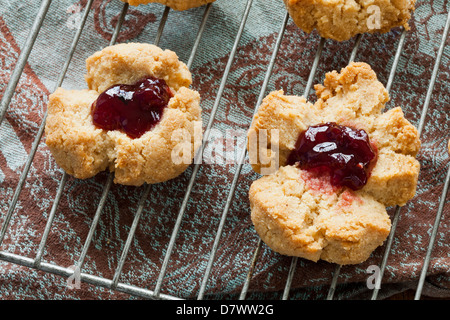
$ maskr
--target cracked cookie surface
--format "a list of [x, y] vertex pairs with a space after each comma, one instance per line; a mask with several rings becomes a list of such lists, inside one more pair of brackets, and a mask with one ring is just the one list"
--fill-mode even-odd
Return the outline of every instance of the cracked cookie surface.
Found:
[[389, 234], [391, 223], [384, 206], [369, 195], [363, 192], [356, 192], [346, 189], [334, 189], [326, 178], [319, 176], [311, 176], [307, 171], [301, 170], [294, 166], [284, 166], [272, 175], [265, 176], [253, 183], [250, 188], [251, 216], [256, 231], [265, 243], [275, 251], [285, 255], [302, 257], [313, 261], [324, 260], [340, 264], [350, 264], [359, 263], [367, 259], [373, 250], [380, 246]]
[[337, 0], [333, 1], [321, 0], [283, 0], [290, 15], [299, 28], [308, 33], [316, 29], [321, 37], [333, 39], [339, 41], [344, 41], [349, 39], [358, 34], [379, 32], [384, 33], [389, 31], [395, 27], [402, 27], [409, 29], [408, 23], [415, 6], [415, 0], [401, 0], [397, 1], [387, 0], [361, 1], [362, 0]]
[[[252, 137], [258, 138], [262, 131], [267, 132], [267, 140], [257, 140], [258, 148], [268, 155], [269, 162], [250, 161], [255, 172], [270, 169], [267, 175], [253, 182], [249, 192], [252, 220], [259, 235], [274, 250], [283, 254], [303, 257], [315, 261], [322, 259], [340, 264], [354, 264], [366, 260], [374, 249], [383, 243], [390, 231], [390, 221], [385, 207], [406, 204], [415, 194], [420, 165], [415, 157], [421, 147], [417, 130], [404, 116], [401, 108], [396, 107], [382, 113], [389, 98], [388, 93], [368, 64], [355, 62], [350, 64], [339, 73], [335, 71], [327, 73], [324, 82], [315, 86], [318, 99], [314, 105], [303, 97], [284, 95], [283, 91], [272, 92], [265, 98], [254, 117], [249, 133], [249, 146]], [[328, 175], [317, 176], [296, 166], [286, 166], [286, 160], [294, 148], [299, 135], [310, 126], [328, 122], [335, 122], [342, 125], [365, 130], [378, 151], [378, 158], [366, 184], [358, 191], [332, 186]], [[269, 142], [272, 129], [276, 129], [279, 142], [275, 153]], [[279, 164], [279, 169], [272, 164]]]
[[[175, 53], [149, 44], [130, 43], [111, 46], [90, 56], [86, 61], [87, 74], [85, 78], [89, 89], [79, 90], [67, 90], [59, 87], [49, 98], [48, 113], [45, 127], [46, 143], [59, 166], [72, 176], [82, 179], [89, 178], [104, 170], [114, 171], [115, 183], [138, 186], [147, 183], [158, 183], [174, 178], [184, 172], [191, 162], [202, 136], [200, 98], [199, 93], [188, 88], [191, 83], [191, 75], [184, 63], [180, 61]], [[102, 92], [112, 85], [119, 84], [132, 84], [144, 76], [153, 76], [165, 80], [172, 91], [173, 95], [163, 113], [160, 121], [153, 129], [134, 139], [119, 130], [101, 130], [93, 124], [91, 109], [92, 104]]]
[[181, 11], [208, 4], [213, 2], [217, 0], [121, 0], [121, 1], [129, 3], [131, 5], [136, 6], [142, 4], [155, 3], [159, 3], [167, 6], [175, 10]]

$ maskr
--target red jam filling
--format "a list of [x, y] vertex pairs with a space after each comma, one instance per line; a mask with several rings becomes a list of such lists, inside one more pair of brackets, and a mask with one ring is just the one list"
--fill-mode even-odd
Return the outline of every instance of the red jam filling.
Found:
[[370, 141], [367, 133], [361, 129], [356, 129], [331, 122], [312, 126], [300, 134], [294, 149], [290, 154], [287, 160], [287, 165], [296, 165], [301, 169], [318, 171], [330, 174], [332, 185], [340, 187], [347, 187], [353, 190], [361, 189], [367, 182], [371, 171], [376, 162], [377, 156], [377, 151]]
[[147, 77], [132, 85], [125, 85], [121, 84], [112, 86], [102, 93], [92, 105], [91, 111], [94, 125], [105, 130], [119, 130], [125, 133], [132, 138], [137, 138], [153, 128], [161, 119], [164, 110], [172, 96], [171, 90], [163, 79], [159, 79], [152, 77]]

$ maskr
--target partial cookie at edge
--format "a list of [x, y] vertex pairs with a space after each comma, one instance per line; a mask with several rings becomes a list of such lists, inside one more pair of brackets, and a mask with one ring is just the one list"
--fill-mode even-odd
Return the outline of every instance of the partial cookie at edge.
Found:
[[408, 30], [410, 25], [408, 24], [415, 7], [415, 0], [386, 1], [382, 0], [366, 1], [368, 2], [340, 0], [336, 1], [316, 0], [283, 0], [290, 15], [299, 28], [308, 33], [316, 29], [321, 37], [342, 41], [347, 40], [358, 34], [379, 32], [380, 33], [385, 33], [396, 27], [403, 27]]

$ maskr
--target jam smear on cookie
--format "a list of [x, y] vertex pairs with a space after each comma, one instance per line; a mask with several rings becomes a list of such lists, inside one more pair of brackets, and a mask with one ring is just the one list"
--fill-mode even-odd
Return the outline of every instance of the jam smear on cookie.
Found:
[[94, 125], [105, 130], [119, 130], [125, 133], [132, 138], [137, 138], [153, 128], [161, 119], [164, 109], [173, 95], [169, 87], [164, 80], [153, 77], [147, 77], [132, 85], [121, 84], [112, 86], [102, 93], [92, 105], [91, 111]]
[[302, 169], [330, 174], [331, 180], [331, 184], [341, 187], [347, 187], [353, 190], [361, 189], [367, 182], [371, 171], [375, 164], [377, 157], [377, 151], [374, 145], [371, 144], [367, 133], [363, 130], [340, 125], [332, 122], [311, 126], [305, 131], [300, 134], [296, 143], [295, 148], [288, 157], [287, 162], [288, 165], [296, 165]]

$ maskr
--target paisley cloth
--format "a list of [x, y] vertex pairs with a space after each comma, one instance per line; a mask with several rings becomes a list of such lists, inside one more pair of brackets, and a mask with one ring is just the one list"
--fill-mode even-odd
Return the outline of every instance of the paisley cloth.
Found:
[[[183, 298], [195, 298], [200, 288], [243, 144], [285, 13], [283, 1], [254, 0], [221, 94], [205, 154], [215, 160], [202, 163], [192, 190], [162, 285], [161, 293]], [[51, 3], [0, 130], [0, 224], [2, 224], [46, 109], [49, 94], [53, 92], [88, 0], [60, 0]], [[450, 45], [447, 41], [422, 131], [422, 148], [418, 156], [421, 170], [416, 197], [401, 210], [379, 295], [382, 299], [416, 286], [423, 264], [449, 164], [447, 148], [450, 119]], [[401, 106], [408, 120], [418, 126], [450, 5], [448, 0], [418, 0], [390, 91], [391, 99], [386, 108]], [[192, 171], [192, 167], [176, 179], [151, 186], [119, 282], [154, 290], [170, 238]], [[258, 240], [250, 219], [248, 187], [258, 176], [245, 162], [223, 229], [205, 292], [208, 299], [237, 298], [246, 278]], [[63, 173], [53, 159], [42, 137], [0, 250], [31, 258], [35, 257]], [[247, 5], [247, 0], [217, 0], [212, 7], [192, 65], [193, 88], [201, 93], [205, 129], [216, 102], [233, 45]], [[86, 181], [68, 178], [43, 252], [42, 261], [69, 268], [78, 261], [107, 178], [107, 172]], [[109, 279], [113, 277], [144, 189], [112, 185], [81, 272]], [[139, 297], [85, 283], [74, 289], [69, 288], [64, 277], [0, 260], [0, 299], [134, 299]], [[316, 33], [304, 34], [289, 19], [266, 92], [282, 89], [288, 94], [299, 95], [303, 94], [320, 40]], [[85, 58], [109, 44], [123, 4], [118, 0], [95, 0], [62, 85], [66, 89], [84, 89]], [[0, 8], [0, 91], [2, 96], [39, 9], [40, 1], [21, 0], [6, 0]], [[281, 299], [292, 259], [275, 253], [263, 243], [249, 287], [247, 299]], [[450, 297], [450, 205], [446, 198], [422, 295]], [[161, 48], [174, 50], [182, 61], [188, 62], [206, 7], [180, 12], [170, 10], [159, 44]], [[298, 258], [289, 299], [326, 299], [336, 266], [325, 262], [315, 263]], [[382, 83], [387, 83], [401, 33], [399, 28], [385, 34], [366, 34], [362, 38], [355, 60], [370, 63]], [[158, 3], [129, 8], [117, 42], [154, 42], [164, 7]], [[385, 246], [377, 249], [365, 263], [340, 268], [334, 299], [355, 299], [371, 297], [372, 291], [367, 285], [369, 266], [381, 264]], [[353, 39], [345, 42], [326, 40], [313, 83], [321, 82], [326, 72], [340, 69], [347, 65], [354, 43]], [[388, 208], [392, 218], [395, 208]], [[316, 99], [311, 91], [310, 100]]]

